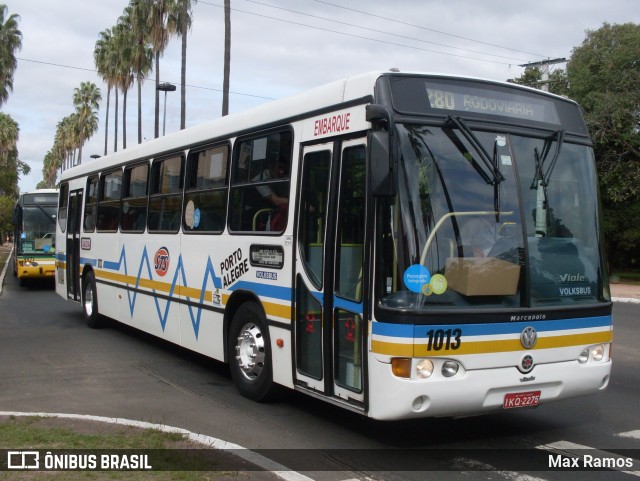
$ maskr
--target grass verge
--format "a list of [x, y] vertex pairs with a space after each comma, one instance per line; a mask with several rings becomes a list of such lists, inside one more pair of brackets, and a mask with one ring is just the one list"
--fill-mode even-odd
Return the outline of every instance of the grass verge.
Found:
[[[97, 453], [98, 457], [104, 453], [112, 453], [116, 450], [131, 450], [135, 453], [152, 453], [154, 461], [152, 471], [44, 471], [0, 471], [0, 480], [32, 481], [36, 480], [75, 481], [84, 480], [103, 481], [120, 480], [153, 481], [166, 480], [187, 481], [230, 480], [243, 481], [256, 478], [257, 472], [242, 471], [244, 461], [220, 450], [205, 449], [200, 445], [187, 439], [183, 434], [99, 422], [69, 419], [36, 417], [7, 416], [0, 418], [0, 449], [17, 450], [42, 450], [56, 452], [55, 450], [82, 450], [77, 452], [86, 455]], [[230, 466], [234, 464], [238, 466], [237, 470], [217, 470], [217, 466]], [[192, 469], [207, 465], [211, 471]], [[0, 458], [0, 466], [6, 465], [7, 460]]]

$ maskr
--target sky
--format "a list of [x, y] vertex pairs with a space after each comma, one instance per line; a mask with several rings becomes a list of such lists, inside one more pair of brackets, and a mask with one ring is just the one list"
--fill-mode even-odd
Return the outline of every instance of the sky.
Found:
[[[431, 72], [477, 77], [502, 81], [522, 75], [524, 64], [548, 59], [569, 58], [573, 49], [583, 43], [586, 31], [599, 29], [604, 23], [640, 23], [640, 10], [636, 0], [583, 0], [577, 1], [537, 0], [533, 3], [510, 0], [326, 0], [231, 0], [231, 39], [230, 114], [336, 80], [368, 71], [397, 68], [403, 71]], [[8, 9], [8, 14], [18, 14], [23, 39], [12, 93], [0, 109], [19, 123], [19, 158], [31, 166], [31, 173], [18, 182], [22, 192], [33, 190], [42, 177], [42, 159], [53, 146], [57, 123], [75, 111], [72, 100], [74, 89], [87, 80], [95, 83], [102, 92], [97, 133], [84, 145], [82, 163], [91, 162], [90, 156], [104, 154], [107, 86], [95, 72], [93, 53], [100, 32], [115, 25], [130, 0], [0, 0]], [[193, 0], [193, 24], [188, 36], [186, 95], [187, 128], [221, 116], [224, 38], [223, 0]], [[160, 61], [160, 81], [180, 85], [180, 38], [173, 38]], [[153, 138], [155, 72], [142, 84], [142, 124], [144, 141]], [[180, 88], [166, 95], [166, 133], [180, 129]], [[127, 146], [137, 143], [137, 88], [130, 90], [127, 101]], [[108, 134], [108, 153], [114, 152], [114, 98], [111, 94]], [[161, 134], [165, 96], [160, 94], [160, 126]], [[122, 150], [122, 124], [120, 119], [118, 150]]]

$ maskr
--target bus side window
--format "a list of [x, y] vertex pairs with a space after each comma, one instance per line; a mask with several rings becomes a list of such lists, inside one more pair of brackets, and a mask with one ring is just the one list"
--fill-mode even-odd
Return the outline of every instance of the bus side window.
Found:
[[95, 231], [97, 210], [98, 192], [98, 176], [97, 175], [88, 178], [86, 191], [84, 213], [83, 228], [84, 232], [91, 232]]
[[[68, 206], [68, 201], [69, 185], [65, 183], [61, 185], [60, 189], [59, 198], [59, 203], [58, 214], [57, 218], [62, 232], [66, 231], [67, 218]], [[19, 242], [16, 238], [14, 242]]]
[[183, 231], [187, 233], [204, 232], [215, 232], [220, 233], [224, 230], [227, 202], [227, 179], [229, 152], [228, 144], [190, 153], [187, 160], [187, 169], [185, 191], [183, 226]]
[[184, 178], [184, 157], [180, 154], [154, 161], [151, 172], [148, 231], [166, 231], [175, 232], [179, 231], [182, 208], [182, 193]]
[[121, 232], [143, 232], [146, 226], [147, 208], [148, 177], [149, 167], [148, 162], [147, 163], [125, 168], [125, 181], [121, 217]]
[[229, 228], [233, 231], [258, 231], [283, 232], [286, 226], [290, 193], [290, 175], [292, 151], [292, 133], [288, 130], [239, 141], [234, 151], [234, 165], [232, 174], [231, 199], [229, 222]]
[[123, 171], [119, 169], [103, 174], [100, 179], [100, 183], [98, 207], [97, 229], [100, 231], [114, 231], [118, 228], [120, 212], [120, 202]]

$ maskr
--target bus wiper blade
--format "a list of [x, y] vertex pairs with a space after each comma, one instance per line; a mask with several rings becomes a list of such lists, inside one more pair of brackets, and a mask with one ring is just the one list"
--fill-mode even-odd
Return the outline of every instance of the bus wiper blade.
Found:
[[[553, 170], [556, 164], [563, 145], [565, 130], [556, 130], [551, 136], [546, 139], [541, 154], [536, 147], [534, 151], [536, 166], [536, 170], [531, 189], [536, 189], [540, 183], [543, 187], [548, 186]], [[551, 149], [551, 145], [555, 139], [557, 141], [555, 153], [546, 170], [544, 168], [546, 161]]]
[[456, 117], [448, 116], [445, 124], [451, 126], [451, 124], [459, 130], [479, 155], [480, 158], [492, 175], [492, 178], [487, 175], [484, 171], [479, 171], [488, 184], [496, 185], [505, 180], [504, 176], [502, 175], [497, 166], [496, 157], [492, 158], [479, 141], [473, 132], [460, 117]]

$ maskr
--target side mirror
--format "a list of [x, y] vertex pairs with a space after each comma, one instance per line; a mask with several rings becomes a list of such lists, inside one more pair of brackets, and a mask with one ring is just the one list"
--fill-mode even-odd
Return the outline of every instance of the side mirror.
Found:
[[368, 161], [370, 168], [370, 184], [373, 196], [395, 196], [397, 188], [397, 172], [395, 168], [394, 145], [394, 138], [393, 134], [394, 130], [392, 114], [387, 107], [381, 105], [371, 104], [366, 106], [366, 120], [372, 123], [373, 129], [369, 135], [368, 144]]

